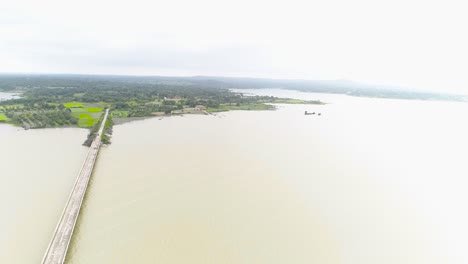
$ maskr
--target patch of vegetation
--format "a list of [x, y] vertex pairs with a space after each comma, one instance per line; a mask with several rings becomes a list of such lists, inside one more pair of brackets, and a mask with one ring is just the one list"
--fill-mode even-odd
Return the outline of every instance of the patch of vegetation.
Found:
[[83, 103], [77, 102], [70, 102], [62, 104], [67, 108], [73, 108], [84, 107]]
[[95, 124], [95, 120], [91, 115], [84, 113], [80, 113], [78, 116], [79, 119], [78, 124], [81, 127], [91, 127]]
[[96, 137], [102, 122], [103, 118], [104, 118], [104, 114], [102, 114], [91, 127], [90, 132], [87, 137], [87, 138], [83, 144], [85, 146], [91, 146], [91, 145], [93, 141]]
[[102, 102], [98, 102], [98, 105], [102, 108], [108, 108], [112, 105], [110, 103], [104, 102], [100, 101]]
[[103, 144], [107, 144], [107, 145], [111, 144], [111, 141], [110, 141], [112, 133], [113, 133], [113, 127], [114, 123], [111, 116], [109, 115], [106, 121], [104, 128], [104, 130], [101, 136], [101, 140]]
[[4, 122], [7, 121], [7, 118], [5, 114], [1, 112], [0, 113], [0, 122]]
[[129, 111], [121, 110], [114, 110], [110, 112], [110, 116], [113, 118], [124, 118], [128, 117], [129, 113]]
[[[104, 129], [102, 134], [101, 135], [101, 142], [104, 144], [110, 144], [111, 142], [110, 140], [112, 133], [113, 126], [114, 124], [111, 116], [109, 115], [104, 126]], [[91, 128], [87, 138], [83, 144], [84, 145], [90, 147], [93, 141], [96, 137], [104, 117], [103, 113], [99, 118], [94, 124]]]
[[73, 114], [88, 113], [86, 108], [78, 107], [76, 108], [69, 108], [69, 109]]
[[5, 121], [10, 121], [14, 124], [24, 127], [25, 129], [36, 128], [58, 127], [63, 126], [76, 126], [78, 123], [78, 119], [72, 115], [70, 111], [65, 109], [60, 109], [38, 110], [24, 111], [18, 112], [13, 109], [6, 109], [6, 112], [2, 115], [6, 116]]
[[73, 116], [79, 119], [78, 124], [79, 127], [92, 127], [97, 121], [102, 111], [102, 108], [96, 107], [88, 107], [88, 104], [86, 104], [78, 102], [75, 102], [71, 103], [67, 103], [63, 105], [73, 106], [69, 108], [68, 108], [71, 112]]
[[102, 111], [102, 108], [96, 107], [91, 107], [87, 108], [87, 111], [91, 113], [97, 113]]

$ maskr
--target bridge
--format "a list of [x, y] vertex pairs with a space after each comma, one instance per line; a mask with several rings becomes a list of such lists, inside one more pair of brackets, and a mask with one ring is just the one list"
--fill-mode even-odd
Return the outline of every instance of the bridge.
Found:
[[97, 157], [101, 144], [101, 138], [108, 115], [110, 109], [107, 109], [99, 130], [89, 150], [69, 197], [61, 216], [57, 225], [50, 243], [42, 260], [41, 264], [63, 264], [65, 260], [67, 252], [80, 211], [82, 204], [88, 185]]

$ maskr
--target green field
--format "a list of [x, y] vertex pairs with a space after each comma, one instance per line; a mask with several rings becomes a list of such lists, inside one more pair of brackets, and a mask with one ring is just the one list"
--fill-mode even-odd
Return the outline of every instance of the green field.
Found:
[[90, 127], [94, 125], [99, 117], [99, 112], [88, 112], [88, 108], [78, 107], [76, 108], [70, 108], [71, 111], [73, 116], [77, 117], [79, 119], [78, 124], [81, 127]]
[[0, 121], [6, 121], [7, 119], [7, 118], [4, 113], [1, 113], [0, 111]]
[[77, 102], [69, 102], [64, 104], [65, 107], [69, 108], [72, 113], [72, 115], [78, 118], [79, 119], [78, 124], [81, 127], [92, 127], [97, 121], [103, 109], [100, 107], [96, 107], [95, 108], [96, 104], [92, 104], [88, 105], [83, 103]]
[[102, 111], [102, 108], [96, 107], [89, 107], [91, 108], [87, 108], [87, 111], [91, 113], [97, 113]]
[[97, 120], [90, 115], [85, 113], [82, 113], [77, 116], [79, 118], [78, 125], [81, 127], [90, 127], [94, 125], [94, 124]]
[[83, 103], [77, 102], [67, 102], [69, 103], [64, 103], [64, 106], [67, 108], [75, 108], [84, 107]]

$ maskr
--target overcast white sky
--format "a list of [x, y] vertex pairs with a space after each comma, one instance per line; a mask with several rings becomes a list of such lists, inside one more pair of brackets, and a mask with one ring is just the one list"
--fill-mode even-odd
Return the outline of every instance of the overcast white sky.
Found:
[[399, 0], [386, 1], [370, 0], [273, 1], [253, 0], [176, 0], [154, 1], [134, 0], [120, 1], [79, 0], [73, 1], [57, 0], [1, 0], [0, 7], [0, 72], [71, 73], [149, 75], [211, 75], [315, 79], [347, 79], [366, 82], [399, 85], [450, 92], [468, 93], [468, 40], [466, 27], [468, 23], [467, 8], [463, 1]]

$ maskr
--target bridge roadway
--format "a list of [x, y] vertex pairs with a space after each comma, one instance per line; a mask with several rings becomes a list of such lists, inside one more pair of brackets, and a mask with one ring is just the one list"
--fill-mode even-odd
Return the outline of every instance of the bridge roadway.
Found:
[[74, 228], [78, 217], [87, 188], [89, 180], [93, 170], [101, 144], [101, 136], [103, 132], [105, 123], [106, 122], [109, 110], [107, 109], [99, 130], [89, 150], [80, 172], [75, 182], [74, 186], [54, 232], [52, 239], [42, 260], [42, 264], [62, 264], [64, 263], [67, 252], [73, 233]]

